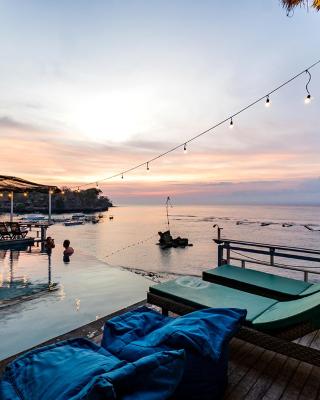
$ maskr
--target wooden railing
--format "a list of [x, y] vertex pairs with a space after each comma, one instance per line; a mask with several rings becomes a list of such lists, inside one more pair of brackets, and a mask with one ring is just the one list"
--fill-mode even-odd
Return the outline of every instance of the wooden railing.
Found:
[[[320, 275], [320, 250], [310, 249], [263, 243], [252, 242], [222, 238], [221, 238], [219, 234], [217, 239], [213, 239], [218, 246], [218, 266], [225, 264], [230, 264], [232, 260], [240, 262], [242, 268], [246, 268], [246, 263], [261, 265], [303, 272], [305, 281], [308, 281], [309, 273]], [[312, 265], [292, 265], [279, 262], [276, 258], [287, 259], [287, 260], [292, 259], [312, 263]], [[253, 256], [251, 254], [262, 255], [268, 260], [262, 260]], [[249, 253], [250, 255], [242, 254], [243, 253]]]

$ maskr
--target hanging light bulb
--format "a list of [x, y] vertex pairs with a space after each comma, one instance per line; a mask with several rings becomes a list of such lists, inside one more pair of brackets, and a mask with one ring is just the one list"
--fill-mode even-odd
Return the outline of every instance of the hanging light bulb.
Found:
[[187, 146], [185, 142], [184, 147], [184, 149], [183, 150], [185, 155], [187, 152]]
[[151, 170], [150, 169], [149, 166], [149, 162], [147, 162], [147, 171]]
[[64, 195], [65, 193], [65, 191], [63, 189], [61, 192], [61, 195]]
[[232, 117], [231, 116], [229, 127], [231, 129], [233, 129], [234, 125]]
[[10, 193], [12, 192], [8, 193], [8, 197], [11, 198], [12, 197], [12, 193]]
[[0, 196], [1, 197], [3, 197], [3, 193], [1, 191]]
[[269, 95], [267, 95], [265, 105], [265, 107], [269, 108], [271, 106], [271, 102], [269, 98]]
[[312, 98], [308, 88], [308, 86], [311, 80], [311, 75], [309, 71], [309, 70], [304, 71], [309, 75], [307, 84], [306, 85], [307, 97], [306, 95], [305, 101], [304, 99], [305, 104], [309, 104], [311, 102]]
[[308, 94], [305, 99], [305, 101], [304, 99], [305, 104], [309, 104], [311, 101], [311, 96], [312, 95]]
[[80, 187], [78, 187], [77, 190], [78, 193], [80, 193]]
[[121, 179], [124, 179], [123, 173], [122, 172]]
[[25, 191], [23, 194], [24, 197], [27, 197], [28, 196], [28, 192]]
[[99, 184], [100, 183], [96, 182], [96, 186], [97, 190], [99, 188]]
[[49, 193], [52, 195], [54, 193], [52, 189], [50, 189]]

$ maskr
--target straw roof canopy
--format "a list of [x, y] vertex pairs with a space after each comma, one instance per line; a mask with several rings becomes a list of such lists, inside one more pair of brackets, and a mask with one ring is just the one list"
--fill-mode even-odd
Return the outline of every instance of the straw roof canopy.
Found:
[[318, 11], [320, 10], [320, 0], [312, 0], [312, 4], [311, 5], [311, 0], [281, 0], [283, 5], [287, 10], [288, 12], [292, 11], [295, 7], [300, 6], [304, 6], [308, 8], [310, 5]]
[[55, 186], [51, 186], [39, 184], [15, 177], [0, 175], [0, 192], [8, 192], [12, 191], [16, 193], [30, 192], [32, 191], [46, 193], [51, 189], [54, 192], [60, 192], [59, 188]]

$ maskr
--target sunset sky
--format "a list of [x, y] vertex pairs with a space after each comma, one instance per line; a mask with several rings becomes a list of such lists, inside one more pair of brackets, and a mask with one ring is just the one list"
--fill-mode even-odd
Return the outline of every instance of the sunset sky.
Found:
[[[287, 17], [278, 0], [211, 1], [173, 0], [152, 1], [146, 0], [101, 1], [0, 0], [0, 143], [1, 149], [0, 174], [17, 176], [44, 184], [77, 185], [103, 179], [152, 158], [215, 124], [320, 59], [320, 14], [312, 10], [297, 9], [292, 17]], [[186, 155], [180, 149], [150, 164], [150, 172], [144, 167], [124, 176], [100, 183], [100, 188], [116, 203], [162, 203], [168, 194], [182, 203], [247, 203], [320, 204], [320, 64], [311, 70], [312, 78], [309, 88], [314, 100], [308, 105], [304, 105], [306, 74], [270, 97], [272, 106], [267, 109], [262, 102], [234, 119], [233, 131], [226, 124], [190, 144]]]

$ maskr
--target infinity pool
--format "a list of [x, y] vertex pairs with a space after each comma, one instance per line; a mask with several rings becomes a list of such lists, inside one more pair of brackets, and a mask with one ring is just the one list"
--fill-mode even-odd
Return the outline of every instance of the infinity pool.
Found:
[[77, 250], [68, 264], [63, 262], [60, 248], [54, 250], [51, 256], [40, 252], [40, 248], [32, 247], [30, 251], [22, 250], [0, 250], [0, 285], [2, 286], [17, 282], [29, 282], [34, 284], [45, 283], [58, 283], [58, 290], [39, 295], [30, 300], [20, 301], [14, 305], [0, 308], [0, 360], [44, 341], [71, 330], [145, 298], [150, 281], [129, 272], [113, 268], [96, 259]]

